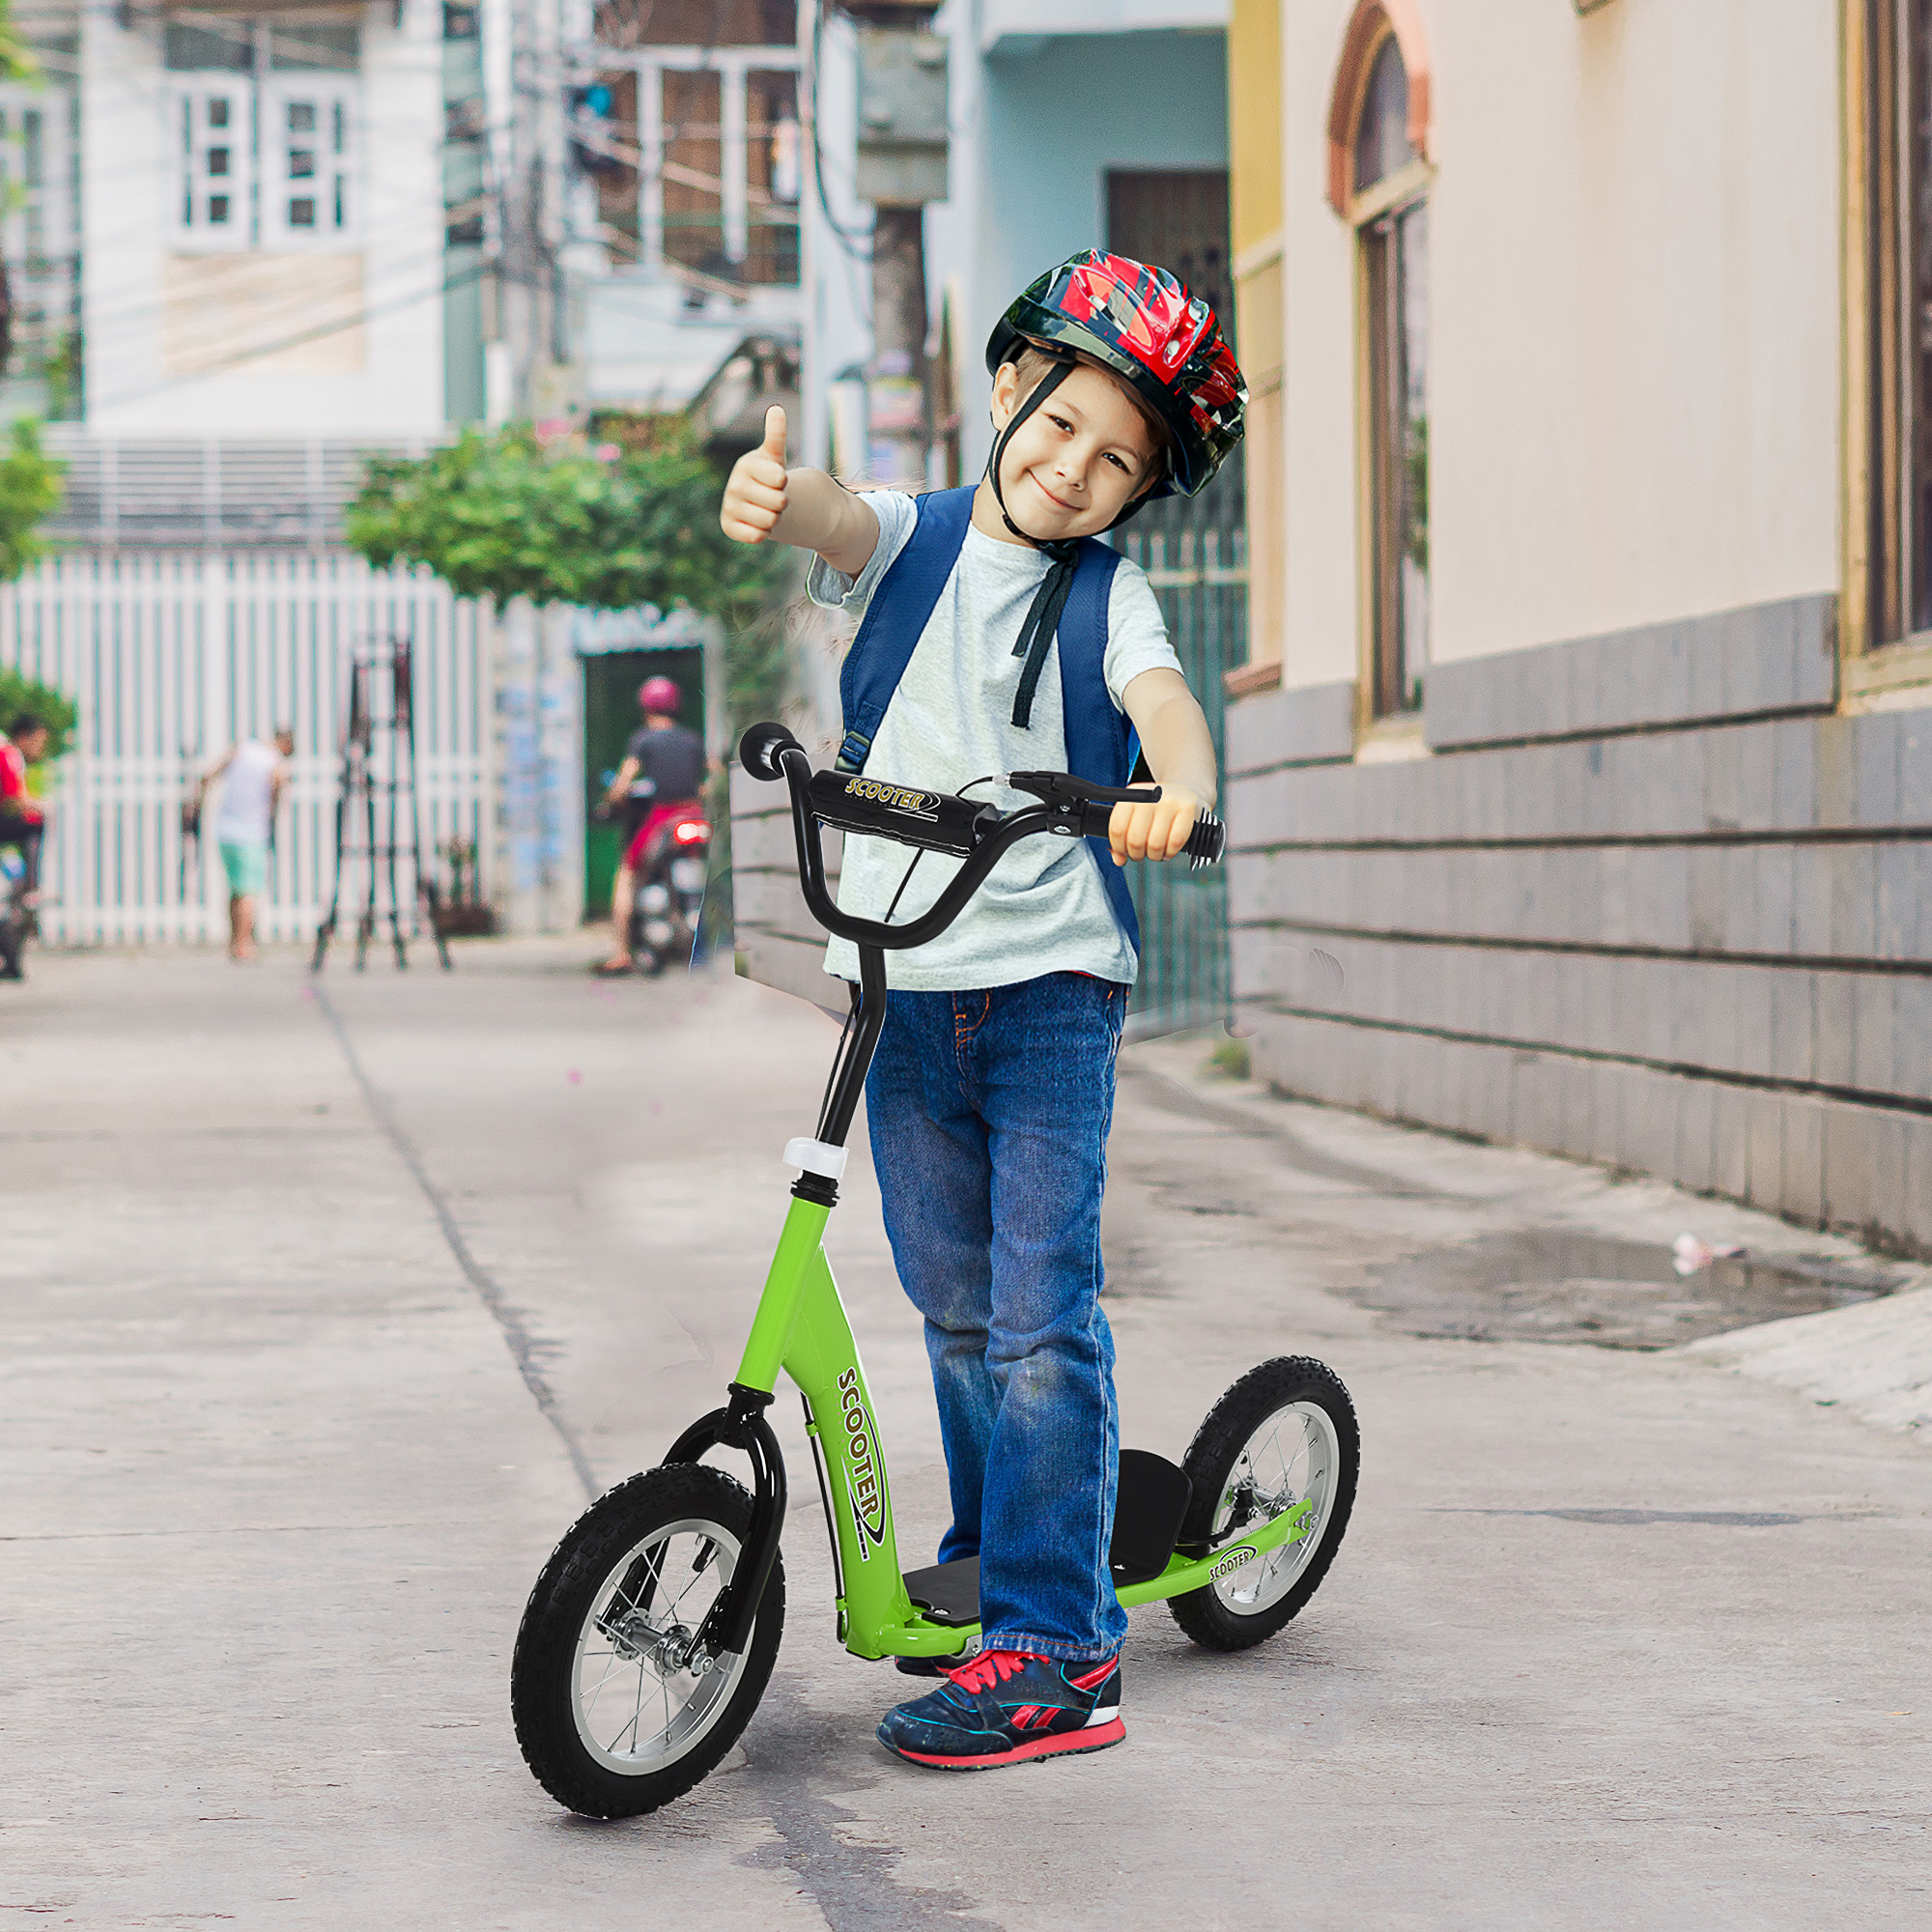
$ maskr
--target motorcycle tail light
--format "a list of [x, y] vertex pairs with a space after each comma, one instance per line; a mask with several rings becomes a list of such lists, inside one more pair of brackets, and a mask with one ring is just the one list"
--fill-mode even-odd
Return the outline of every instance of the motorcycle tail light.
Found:
[[676, 826], [673, 836], [676, 841], [681, 844], [690, 844], [708, 838], [708, 827], [701, 822], [686, 821]]

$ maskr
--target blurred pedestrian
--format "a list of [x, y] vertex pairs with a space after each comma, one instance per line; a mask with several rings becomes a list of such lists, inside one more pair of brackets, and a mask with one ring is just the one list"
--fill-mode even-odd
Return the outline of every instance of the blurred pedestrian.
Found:
[[231, 959], [249, 961], [258, 956], [254, 939], [257, 900], [264, 889], [269, 847], [295, 744], [293, 729], [284, 725], [275, 731], [271, 746], [252, 739], [237, 744], [204, 774], [200, 787], [201, 801], [217, 780], [222, 781], [222, 797], [213, 829], [230, 887]]

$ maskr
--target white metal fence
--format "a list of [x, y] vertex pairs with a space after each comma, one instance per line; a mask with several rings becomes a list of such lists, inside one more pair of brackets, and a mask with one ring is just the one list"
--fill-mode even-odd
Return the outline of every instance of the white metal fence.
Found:
[[226, 890], [217, 852], [184, 850], [179, 810], [198, 772], [235, 742], [292, 724], [298, 745], [259, 923], [267, 938], [307, 938], [327, 909], [334, 869], [334, 805], [352, 647], [369, 639], [409, 638], [413, 643], [419, 820], [426, 867], [452, 834], [476, 841], [488, 880], [493, 839], [491, 626], [484, 607], [457, 598], [429, 573], [380, 572], [344, 554], [282, 556], [204, 554], [68, 555], [46, 561], [0, 592], [0, 661], [69, 694], [79, 705], [79, 728], [49, 798], [54, 820], [45, 854], [43, 933], [57, 943], [209, 940], [226, 935]]

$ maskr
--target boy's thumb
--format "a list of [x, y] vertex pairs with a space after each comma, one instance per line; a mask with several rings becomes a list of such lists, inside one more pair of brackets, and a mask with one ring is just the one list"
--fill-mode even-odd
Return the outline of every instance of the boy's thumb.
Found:
[[787, 430], [785, 412], [782, 407], [775, 405], [767, 409], [762, 452], [781, 465], [785, 462]]

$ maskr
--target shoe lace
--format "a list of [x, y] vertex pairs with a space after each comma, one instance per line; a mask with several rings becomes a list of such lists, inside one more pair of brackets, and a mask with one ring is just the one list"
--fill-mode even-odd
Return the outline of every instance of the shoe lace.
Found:
[[953, 1683], [971, 1693], [992, 1689], [1009, 1678], [1021, 1673], [1033, 1660], [1033, 1654], [1003, 1650], [981, 1651], [970, 1662], [947, 1673]]

